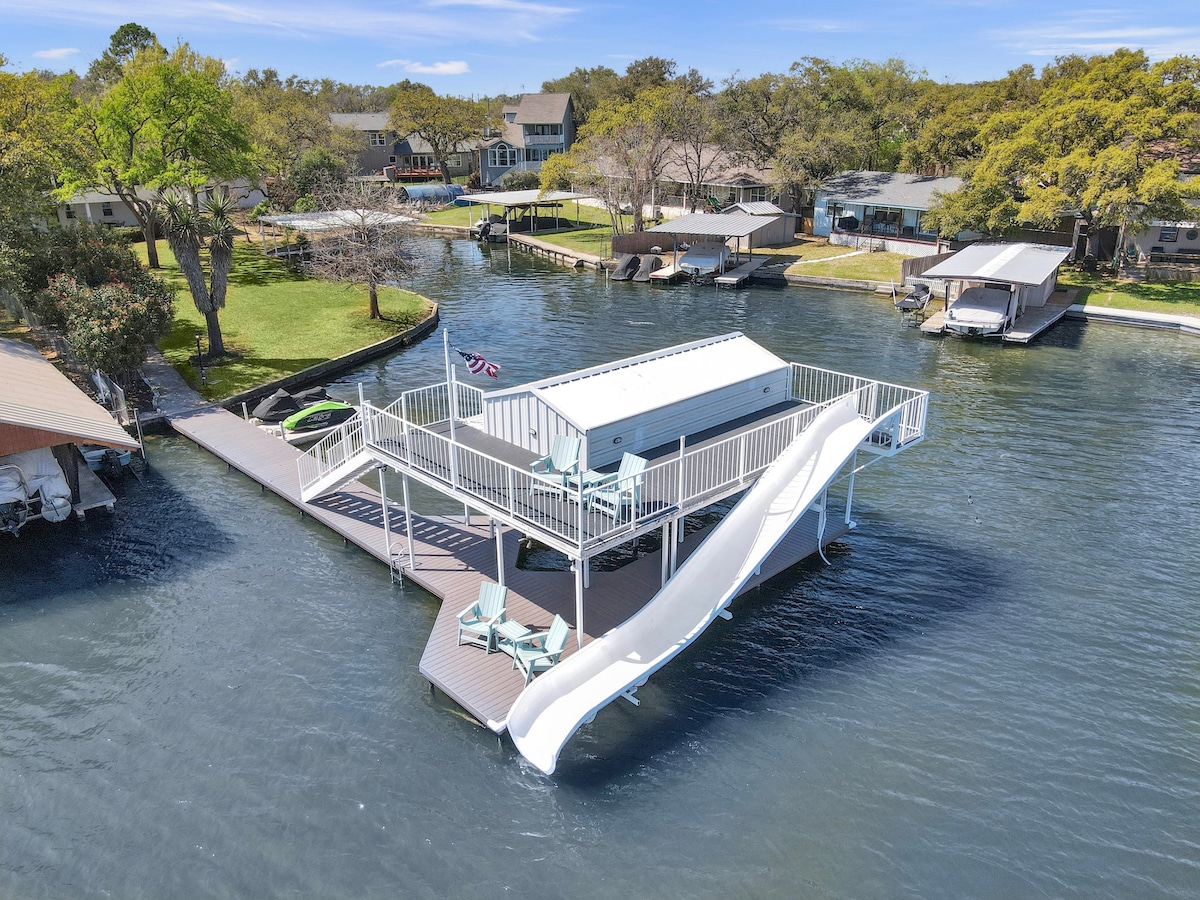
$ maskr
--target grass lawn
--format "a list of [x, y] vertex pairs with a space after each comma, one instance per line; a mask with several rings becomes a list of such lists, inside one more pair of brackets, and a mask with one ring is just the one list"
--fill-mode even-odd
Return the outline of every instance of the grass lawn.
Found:
[[1120, 281], [1109, 275], [1064, 269], [1059, 270], [1058, 285], [1080, 289], [1076, 302], [1123, 309], [1200, 316], [1200, 282], [1140, 282]]
[[[575, 203], [569, 202], [562, 207], [561, 213], [564, 219], [570, 222], [569, 227], [555, 231], [539, 232], [529, 235], [543, 241], [570, 249], [606, 258], [610, 253], [610, 246], [613, 230], [608, 212], [600, 208], [580, 203], [577, 216], [581, 226], [577, 228]], [[479, 219], [482, 214], [483, 207], [477, 204], [469, 207], [452, 207], [424, 215], [423, 220], [432, 224], [466, 226]], [[633, 218], [625, 215], [624, 224], [627, 229]]]
[[841, 278], [880, 282], [894, 281], [900, 284], [902, 261], [908, 257], [890, 252], [872, 252], [853, 255], [843, 255], [813, 263], [789, 267], [788, 274], [794, 274]]
[[[207, 350], [207, 332], [203, 316], [197, 311], [175, 259], [164, 240], [157, 243], [161, 267], [159, 274], [177, 289], [174, 329], [159, 344], [165, 356], [190, 384], [211, 400], [225, 397], [385, 339], [421, 321], [428, 313], [429, 301], [410, 292], [392, 288], [380, 288], [380, 305], [386, 320], [369, 320], [366, 288], [327, 282], [300, 275], [244, 240], [236, 243], [225, 308], [219, 314], [225, 345], [236, 357], [216, 366], [206, 364], [207, 384], [201, 387], [195, 361], [197, 334]], [[132, 246], [145, 264], [145, 244]]]

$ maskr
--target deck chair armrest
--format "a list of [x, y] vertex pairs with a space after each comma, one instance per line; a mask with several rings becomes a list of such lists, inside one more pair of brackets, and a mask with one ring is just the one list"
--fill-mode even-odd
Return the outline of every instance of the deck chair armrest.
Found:
[[460, 622], [469, 614], [473, 612], [478, 613], [478, 604], [474, 602], [459, 613], [457, 617]]
[[506, 610], [501, 610], [497, 615], [487, 620], [487, 624], [491, 627], [504, 622], [506, 617]]
[[531, 465], [531, 471], [534, 473], [542, 473], [552, 471], [552, 465], [550, 459], [546, 457], [534, 461]]
[[542, 650], [545, 646], [540, 646], [534, 643], [540, 641], [543, 645], [550, 631], [541, 631], [525, 636], [516, 642], [518, 646], [528, 647], [528, 649]]

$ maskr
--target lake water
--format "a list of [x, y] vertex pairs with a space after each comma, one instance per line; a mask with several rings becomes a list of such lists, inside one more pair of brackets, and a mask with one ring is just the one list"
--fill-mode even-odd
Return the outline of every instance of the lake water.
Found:
[[[933, 339], [899, 326], [889, 302], [869, 295], [757, 287], [739, 292], [622, 284], [464, 242], [428, 242], [438, 272], [414, 286], [439, 301], [455, 344], [501, 364], [504, 385], [737, 329], [786, 358], [932, 390], [928, 440], [861, 477], [855, 493], [858, 530], [831, 549], [830, 564], [806, 563], [749, 595], [638, 693], [643, 705], [613, 704], [566, 747], [556, 776], [546, 778], [426, 686], [417, 669], [437, 601], [412, 585], [392, 586], [380, 565], [180, 437], [152, 438], [147, 482], [129, 482], [114, 515], [0, 538], [0, 896], [11, 897], [539, 897], [803, 897], [828, 898], [1197, 897], [1200, 888], [1200, 341], [1171, 334], [1067, 323], [1027, 349]], [[381, 402], [440, 377], [441, 343], [436, 337], [391, 359], [372, 363], [336, 387]]]

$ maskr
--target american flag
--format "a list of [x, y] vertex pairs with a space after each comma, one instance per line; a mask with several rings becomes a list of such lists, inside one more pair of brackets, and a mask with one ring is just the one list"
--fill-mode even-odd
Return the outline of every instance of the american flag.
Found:
[[476, 374], [485, 374], [493, 379], [498, 378], [499, 365], [488, 361], [481, 355], [465, 352], [456, 348], [455, 349], [466, 362], [467, 366], [471, 373]]

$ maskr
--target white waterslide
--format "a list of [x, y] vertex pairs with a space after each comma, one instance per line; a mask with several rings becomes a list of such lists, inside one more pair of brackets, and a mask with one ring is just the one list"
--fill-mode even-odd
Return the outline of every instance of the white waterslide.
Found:
[[843, 400], [821, 413], [766, 470], [759, 480], [678, 569], [675, 575], [638, 613], [535, 679], [511, 707], [506, 726], [520, 754], [548, 775], [555, 770], [559, 753], [570, 737], [600, 709], [625, 692], [640, 685], [699, 636], [730, 602], [820, 495], [877, 424], [860, 418], [852, 400]]

